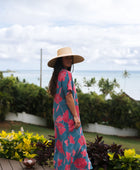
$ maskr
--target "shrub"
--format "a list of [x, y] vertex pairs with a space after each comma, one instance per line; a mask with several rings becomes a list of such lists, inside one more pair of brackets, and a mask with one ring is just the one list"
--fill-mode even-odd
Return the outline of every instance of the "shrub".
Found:
[[[89, 123], [94, 123], [96, 122], [102, 124], [110, 125], [115, 127], [122, 128], [129, 127], [138, 129], [140, 133], [140, 103], [133, 100], [123, 93], [116, 94], [112, 93], [112, 99], [106, 101], [103, 95], [99, 95], [94, 92], [87, 93], [83, 93], [80, 89], [78, 95], [80, 113], [81, 121], [83, 126]], [[26, 81], [22, 82], [19, 81], [18, 77], [13, 77], [13, 76], [5, 78], [1, 76], [0, 81], [0, 119], [2, 122], [5, 118], [5, 114], [10, 111], [15, 113], [20, 112], [24, 112], [35, 115], [45, 118], [47, 122], [47, 126], [50, 128], [54, 128], [53, 119], [53, 98], [47, 93], [47, 89], [36, 86], [38, 85], [30, 84], [26, 83]]]
[[103, 140], [102, 142], [102, 137], [99, 137], [97, 134], [97, 136], [94, 143], [92, 142], [87, 142], [87, 151], [93, 167], [93, 169], [98, 170], [111, 170], [115, 169], [120, 170], [139, 170], [140, 166], [140, 155], [136, 154], [134, 149], [124, 149], [120, 148], [123, 146], [115, 144], [109, 145], [105, 144]]
[[7, 112], [8, 113], [10, 109], [10, 103], [12, 103], [14, 99], [13, 96], [14, 87], [14, 83], [13, 83], [12, 79], [8, 79], [2, 78], [0, 80], [0, 121], [4, 121], [5, 120], [5, 116]]
[[87, 144], [88, 148], [87, 146], [87, 151], [93, 167], [93, 169], [98, 170], [100, 168], [104, 168], [106, 170], [108, 165], [109, 161], [108, 151], [110, 147], [108, 146], [110, 145], [104, 144], [104, 141], [102, 141], [102, 137], [97, 136], [97, 138], [96, 138], [94, 143], [92, 142], [88, 142]]
[[88, 94], [90, 93], [79, 93], [78, 96], [79, 101], [79, 105], [81, 120], [83, 127], [85, 124], [85, 127], [88, 123], [92, 123], [99, 122], [97, 123], [107, 122], [108, 120], [108, 111], [107, 113], [108, 106], [102, 95], [98, 95], [94, 92], [95, 93], [91, 92], [93, 93]]
[[37, 142], [36, 145], [36, 150], [35, 152], [37, 155], [35, 158], [37, 161], [39, 165], [47, 165], [52, 166], [50, 165], [54, 163], [52, 162], [53, 158], [54, 148], [55, 140], [53, 136], [50, 136], [49, 140], [44, 142], [45, 143], [39, 142]]
[[109, 170], [115, 169], [120, 170], [139, 170], [140, 168], [140, 155], [136, 154], [134, 149], [127, 149], [125, 150], [124, 151], [124, 155], [122, 156], [118, 154], [119, 158], [117, 160], [114, 156], [114, 153], [110, 154], [109, 153], [110, 158], [109, 165]]
[[136, 114], [137, 114], [135, 110], [135, 106], [133, 105], [134, 101], [133, 101], [127, 96], [122, 93], [121, 93], [117, 95], [113, 94], [112, 96], [112, 100], [109, 100], [108, 102], [110, 106], [109, 109], [109, 115], [110, 119], [109, 120], [109, 124], [115, 127], [123, 128], [128, 127], [133, 128], [137, 126], [135, 126], [135, 122], [134, 118]]
[[[1, 158], [14, 159], [20, 161], [21, 161], [25, 158], [31, 158], [38, 157], [38, 154], [40, 153], [37, 152], [38, 148], [38, 144], [41, 143], [46, 147], [50, 147], [52, 149], [53, 146], [54, 148], [54, 142], [51, 140], [47, 140], [43, 135], [39, 136], [38, 134], [34, 135], [31, 133], [20, 131], [17, 133], [16, 134], [13, 130], [11, 133], [7, 133], [4, 131], [3, 130], [1, 134], [0, 132], [0, 156]], [[48, 160], [50, 158], [51, 158], [49, 154]], [[46, 160], [47, 160], [47, 155], [46, 158], [45, 156]], [[52, 154], [52, 151], [51, 152]]]

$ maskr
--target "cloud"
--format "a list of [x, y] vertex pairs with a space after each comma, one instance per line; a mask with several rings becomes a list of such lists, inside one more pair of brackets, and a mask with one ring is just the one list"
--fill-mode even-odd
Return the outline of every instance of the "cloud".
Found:
[[49, 1], [43, 0], [38, 1], [36, 0], [26, 0], [20, 1], [16, 0], [12, 1], [8, 0], [6, 1], [0, 1], [0, 5], [1, 11], [0, 16], [1, 20], [0, 29], [0, 60], [13, 60], [21, 63], [25, 63], [29, 65], [34, 62], [39, 62], [40, 56], [40, 49], [43, 48], [43, 57], [45, 64], [52, 56], [56, 56], [57, 49], [66, 46], [71, 46], [74, 53], [83, 55], [88, 68], [88, 64], [96, 63], [98, 66], [103, 65], [104, 68], [108, 68], [109, 63], [117, 67], [129, 65], [136, 66], [140, 66], [140, 13], [139, 9], [140, 1], [136, 0], [119, 0], [115, 1], [111, 0], [90, 0], [77, 0], [73, 1], [67, 0], [68, 1], [58, 0], [60, 1], [53, 0]]
[[35, 25], [41, 24], [46, 25], [59, 25], [64, 24], [62, 25], [73, 24], [95, 24], [99, 25], [120, 24], [140, 24], [140, 14], [139, 10], [140, 2], [139, 0], [116, 0], [118, 1], [110, 0], [105, 0], [107, 1], [101, 0], [77, 0], [73, 1], [69, 0], [63, 1], [65, 0], [53, 0], [49, 1], [43, 0], [37, 1], [39, 0], [24, 0], [20, 1], [16, 0], [13, 1], [9, 0], [1, 1], [0, 4], [2, 10], [0, 15], [1, 21], [6, 24], [17, 24], [24, 25], [28, 24]]

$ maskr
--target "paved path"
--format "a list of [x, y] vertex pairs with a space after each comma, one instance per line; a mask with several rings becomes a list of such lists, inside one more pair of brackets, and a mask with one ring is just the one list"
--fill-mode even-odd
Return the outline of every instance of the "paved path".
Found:
[[18, 162], [20, 161], [6, 159], [0, 158], [0, 170], [53, 170], [53, 168], [49, 168], [46, 166], [39, 166], [37, 163], [34, 167], [34, 168], [27, 169], [23, 164], [24, 163]]

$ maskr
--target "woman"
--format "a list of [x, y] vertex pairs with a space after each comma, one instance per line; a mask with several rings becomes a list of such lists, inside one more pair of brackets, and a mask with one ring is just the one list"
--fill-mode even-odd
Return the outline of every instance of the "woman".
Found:
[[78, 100], [76, 91], [75, 86], [73, 82], [71, 71], [71, 68], [72, 64], [78, 63], [83, 61], [85, 59], [81, 56], [72, 54], [71, 48], [67, 47], [63, 48], [62, 48], [57, 51], [57, 57], [56, 57], [52, 59], [48, 62], [48, 66], [54, 68], [53, 74], [49, 84], [49, 90], [50, 94], [54, 97], [53, 112], [54, 125], [55, 133], [55, 143], [54, 160], [54, 164], [55, 170], [87, 170], [92, 169], [91, 163], [88, 157], [85, 138], [84, 137], [80, 120], [79, 111]]

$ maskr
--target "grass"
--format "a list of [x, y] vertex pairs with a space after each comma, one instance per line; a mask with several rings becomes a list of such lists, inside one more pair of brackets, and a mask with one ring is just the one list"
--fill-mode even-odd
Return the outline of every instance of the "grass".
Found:
[[[123, 148], [127, 148], [126, 149], [130, 148], [135, 148], [137, 154], [140, 154], [140, 138], [135, 138], [121, 137], [108, 135], [104, 135], [95, 133], [84, 132], [85, 137], [87, 141], [90, 141], [94, 142], [95, 140], [96, 135], [103, 136], [103, 139], [106, 144], [112, 144], [113, 142], [117, 144], [121, 144]], [[31, 132], [35, 134], [38, 133], [40, 135], [44, 135], [46, 138], [49, 135], [54, 135], [54, 130], [39, 126], [27, 124], [19, 122], [6, 122], [3, 124], [0, 123], [0, 133], [3, 129], [4, 130], [8, 132], [12, 132], [10, 131], [13, 130], [16, 132], [19, 131], [22, 126], [25, 132], [26, 131]]]

